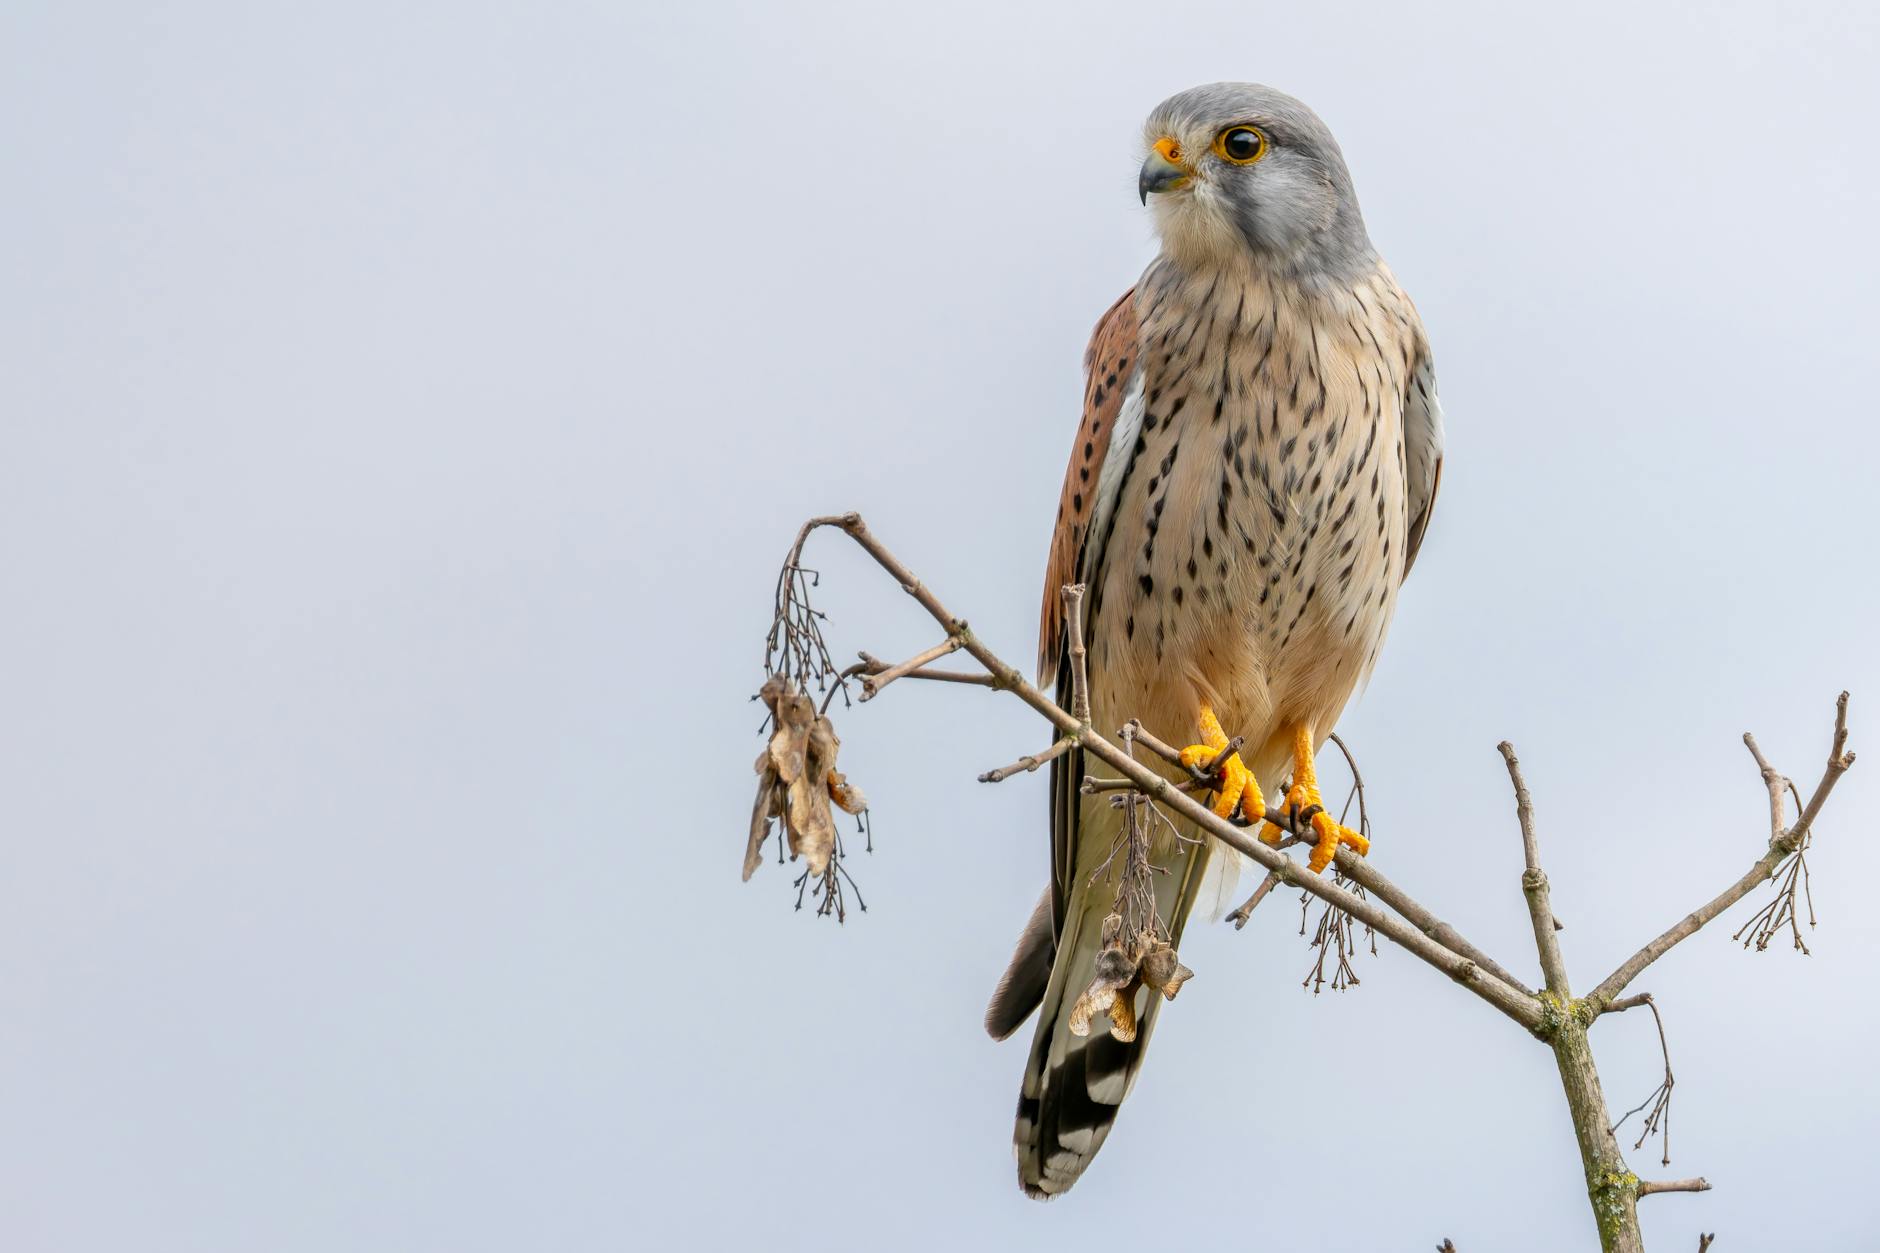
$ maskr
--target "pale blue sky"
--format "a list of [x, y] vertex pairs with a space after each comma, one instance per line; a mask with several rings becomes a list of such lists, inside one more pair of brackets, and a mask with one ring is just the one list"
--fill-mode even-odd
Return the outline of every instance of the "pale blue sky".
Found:
[[[1379, 865], [1521, 972], [1531, 972], [1514, 816], [1494, 743], [1512, 737], [1529, 769], [1569, 962], [1581, 987], [1738, 874], [1761, 847], [1764, 801], [1740, 732], [1812, 781], [1837, 690], [1854, 689], [1857, 749], [1880, 713], [1875, 580], [1876, 19], [1869, 5], [1332, 5], [12, 5], [0, 17], [0, 588], [0, 1244], [10, 1252], [1063, 1247], [1095, 1241], [1312, 1250], [1578, 1250], [1589, 1245], [1576, 1156], [1547, 1052], [1401, 952], [1363, 959], [1359, 990], [1310, 998], [1295, 904], [1273, 900], [1244, 932], [1198, 927], [1182, 948], [1197, 976], [1168, 1013], [1118, 1131], [1074, 1194], [1047, 1208], [1018, 1195], [1007, 1142], [1025, 1045], [985, 1040], [980, 1011], [1046, 873], [1043, 779], [981, 787], [974, 774], [1046, 742], [1042, 725], [1008, 700], [911, 684], [839, 719], [847, 764], [875, 801], [876, 855], [855, 861], [871, 910], [842, 929], [794, 913], [784, 872], [738, 883], [771, 575], [801, 516], [854, 507], [1008, 658], [1031, 656], [1041, 565], [1092, 323], [1153, 252], [1134, 184], [1140, 118], [1170, 92], [1219, 77], [1269, 81], [1317, 106], [1345, 145], [1373, 235], [1422, 309], [1436, 349], [1451, 441], [1440, 506], [1376, 679], [1343, 725], [1372, 782]], [[1731, 946], [1741, 909], [1652, 970], [1678, 1070], [1672, 1167], [1717, 1189], [1644, 1203], [1653, 1248], [1845, 1250], [1871, 1240], [1880, 1212], [1871, 1182], [1880, 806], [1862, 765], [1821, 824], [1812, 957]], [[816, 548], [838, 648], [909, 653], [934, 632], [889, 584], [827, 539]], [[1627, 1014], [1594, 1034], [1611, 1099], [1623, 1109], [1657, 1082], [1650, 1020]]]

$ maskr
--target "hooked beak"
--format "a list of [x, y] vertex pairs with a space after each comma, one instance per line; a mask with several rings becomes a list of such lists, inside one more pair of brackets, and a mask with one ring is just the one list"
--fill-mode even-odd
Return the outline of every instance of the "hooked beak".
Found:
[[1141, 167], [1138, 184], [1140, 200], [1146, 205], [1148, 194], [1176, 190], [1188, 184], [1193, 174], [1193, 169], [1183, 161], [1180, 147], [1173, 139], [1165, 137], [1158, 140]]

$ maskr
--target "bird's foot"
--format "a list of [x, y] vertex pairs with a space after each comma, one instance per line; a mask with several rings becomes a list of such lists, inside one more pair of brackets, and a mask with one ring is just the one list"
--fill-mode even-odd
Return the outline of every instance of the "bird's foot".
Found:
[[1333, 861], [1340, 846], [1349, 847], [1360, 856], [1368, 855], [1369, 841], [1362, 834], [1334, 820], [1326, 811], [1315, 790], [1309, 794], [1301, 787], [1295, 786], [1287, 794], [1287, 811], [1296, 829], [1308, 825], [1316, 838], [1308, 862], [1308, 869], [1315, 874], [1321, 872]]
[[[1249, 822], [1259, 822], [1265, 814], [1265, 802], [1260, 786], [1236, 751], [1222, 759], [1217, 770], [1212, 811], [1220, 817], [1231, 818], [1238, 811]], [[1202, 743], [1183, 748], [1180, 753], [1181, 764], [1191, 769], [1202, 769], [1214, 762], [1231, 743], [1210, 707], [1203, 705], [1198, 719]]]

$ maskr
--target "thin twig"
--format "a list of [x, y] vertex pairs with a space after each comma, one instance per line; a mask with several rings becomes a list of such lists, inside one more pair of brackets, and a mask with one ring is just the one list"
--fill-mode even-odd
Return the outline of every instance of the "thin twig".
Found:
[[1770, 809], [1770, 838], [1772, 842], [1780, 838], [1783, 828], [1783, 794], [1785, 787], [1793, 788], [1792, 783], [1774, 769], [1762, 752], [1753, 734], [1746, 731], [1742, 738], [1756, 763], [1769, 795]]
[[1535, 941], [1546, 988], [1564, 1005], [1572, 996], [1551, 908], [1549, 883], [1540, 865], [1532, 801], [1512, 744], [1504, 740], [1497, 746], [1507, 768], [1516, 798], [1518, 820], [1522, 836], [1525, 862], [1522, 885], [1528, 904]]
[[1269, 872], [1247, 900], [1227, 917], [1232, 922], [1236, 930], [1244, 928], [1252, 912], [1280, 881], [1280, 876], [1274, 872]]
[[978, 781], [986, 783], [997, 783], [1017, 773], [1034, 771], [1065, 753], [1074, 746], [1075, 742], [1068, 738], [1057, 740], [1050, 748], [1039, 754], [1023, 756], [1011, 764], [978, 775]]
[[1663, 1020], [1651, 995], [1647, 993], [1626, 999], [1634, 1004], [1641, 1003], [1651, 1009], [1661, 1046], [1664, 1074], [1661, 1084], [1643, 1101], [1618, 1119], [1610, 1128], [1614, 1133], [1632, 1116], [1649, 1107], [1640, 1136], [1633, 1146], [1636, 1151], [1654, 1132], [1663, 1130], [1661, 1165], [1670, 1165], [1669, 1140], [1669, 1117], [1675, 1080], [1669, 1059]]
[[950, 634], [945, 640], [913, 657], [879, 671], [871, 671], [862, 677], [863, 701], [870, 700], [896, 679], [918, 670], [932, 662], [959, 650], [962, 642], [958, 636]]
[[1203, 770], [1211, 779], [1219, 775], [1227, 760], [1240, 750], [1244, 743], [1244, 737], [1237, 735], [1230, 738]]
[[1211, 786], [1215, 783], [1223, 756], [1217, 753], [1217, 759], [1207, 770], [1198, 765], [1184, 766], [1180, 751], [1147, 731], [1138, 720], [1132, 720], [1118, 734], [1130, 738], [1170, 764], [1188, 772], [1190, 783]]
[[[934, 669], [929, 667], [921, 667], [908, 672], [900, 677], [913, 679], [973, 685], [1002, 690], [1005, 685], [994, 676], [988, 674]], [[858, 667], [852, 667], [843, 674], [879, 674], [891, 668], [889, 664], [866, 652], [861, 652], [863, 663]]]
[[[1659, 1181], [1641, 1180], [1637, 1189], [1637, 1196], [1642, 1197], [1656, 1194], [1678, 1192], [1702, 1192], [1710, 1190], [1711, 1186], [1704, 1177], [1694, 1177], [1685, 1179], [1669, 1181]], [[1708, 1247], [1709, 1242], [1714, 1239], [1714, 1234], [1701, 1237], [1700, 1251]]]
[[1610, 974], [1585, 1000], [1587, 1011], [1596, 1017], [1646, 968], [1775, 874], [1778, 867], [1805, 844], [1814, 821], [1841, 776], [1854, 764], [1855, 754], [1846, 750], [1848, 694], [1843, 691], [1837, 699], [1835, 725], [1825, 771], [1793, 827], [1772, 838], [1769, 849], [1736, 883], [1659, 935]]
[[1068, 584], [1061, 589], [1066, 611], [1066, 629], [1068, 634], [1072, 697], [1071, 715], [1081, 724], [1087, 725], [1091, 719], [1086, 648], [1083, 617], [1083, 598], [1086, 590], [1084, 584]]

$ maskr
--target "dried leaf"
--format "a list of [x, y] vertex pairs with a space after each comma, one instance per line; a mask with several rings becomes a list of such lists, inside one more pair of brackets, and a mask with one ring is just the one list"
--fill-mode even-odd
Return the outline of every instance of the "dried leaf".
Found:
[[1139, 961], [1121, 942], [1122, 919], [1114, 912], [1103, 919], [1101, 935], [1104, 943], [1095, 960], [1093, 981], [1073, 1005], [1067, 1024], [1073, 1035], [1087, 1036], [1093, 1018], [1100, 1013], [1108, 1013], [1112, 1022], [1112, 1034], [1119, 1040], [1129, 1041], [1135, 1039], [1136, 1021], [1133, 1005], [1134, 990], [1139, 984]]
[[742, 874], [743, 880], [747, 882], [763, 859], [762, 846], [770, 834], [772, 818], [776, 816], [777, 779], [767, 749], [758, 756], [755, 767], [759, 779]]
[[769, 834], [771, 818], [782, 818], [791, 855], [804, 859], [813, 878], [825, 875], [836, 846], [836, 831], [831, 810], [831, 800], [852, 814], [866, 809], [866, 797], [835, 768], [840, 742], [830, 721], [817, 713], [814, 701], [781, 676], [771, 676], [759, 694], [771, 712], [772, 734], [755, 767], [759, 780], [743, 874], [747, 880], [761, 861], [761, 846]]
[[1193, 971], [1181, 964], [1176, 950], [1165, 941], [1156, 940], [1144, 956], [1140, 966], [1143, 983], [1173, 1001], [1183, 983], [1193, 976]]
[[828, 775], [827, 788], [832, 799], [836, 805], [851, 814], [860, 814], [868, 808], [867, 799], [859, 788], [849, 783], [844, 775], [839, 771], [831, 770]]
[[1133, 980], [1126, 987], [1117, 991], [1109, 1007], [1111, 1022], [1111, 1033], [1114, 1039], [1126, 1043], [1132, 1042], [1137, 1038], [1138, 1025], [1134, 1007], [1134, 996], [1139, 983]]

